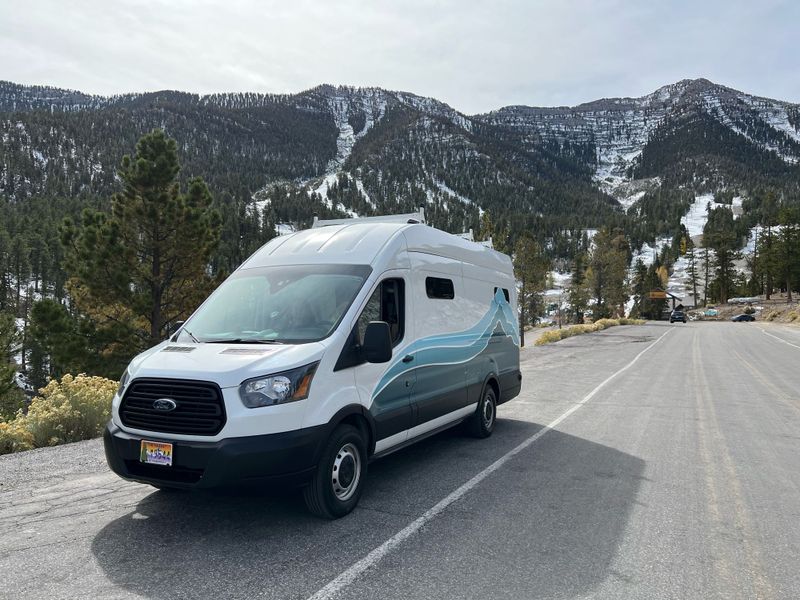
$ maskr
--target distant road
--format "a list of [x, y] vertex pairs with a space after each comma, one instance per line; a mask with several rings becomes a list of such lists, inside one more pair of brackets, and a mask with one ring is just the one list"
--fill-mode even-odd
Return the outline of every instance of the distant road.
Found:
[[120, 480], [106, 469], [99, 440], [0, 457], [0, 598], [344, 598], [348, 599], [575, 598], [800, 598], [800, 330], [763, 323], [696, 323], [615, 328], [523, 351], [523, 394], [500, 409], [496, 432], [489, 440], [472, 440], [450, 431], [372, 464], [361, 506], [351, 515], [334, 523], [313, 519], [295, 495], [271, 496], [254, 491], [174, 495]]

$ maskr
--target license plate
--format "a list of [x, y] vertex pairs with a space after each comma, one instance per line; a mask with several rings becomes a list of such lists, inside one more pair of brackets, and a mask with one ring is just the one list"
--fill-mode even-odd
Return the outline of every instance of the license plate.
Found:
[[168, 443], [142, 440], [140, 448], [140, 462], [150, 464], [155, 464], [165, 466], [172, 466], [173, 454], [173, 445]]

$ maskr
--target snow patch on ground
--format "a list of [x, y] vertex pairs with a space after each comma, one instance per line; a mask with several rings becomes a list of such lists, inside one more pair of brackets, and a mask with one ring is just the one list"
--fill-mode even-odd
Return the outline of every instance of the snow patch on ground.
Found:
[[702, 235], [704, 227], [708, 219], [708, 213], [707, 208], [710, 203], [712, 209], [724, 206], [730, 209], [730, 205], [715, 203], [713, 194], [703, 194], [695, 197], [695, 201], [690, 207], [686, 215], [681, 219], [681, 223], [686, 229], [692, 239]]
[[[461, 202], [466, 205], [473, 205], [474, 203], [472, 200], [460, 194], [448, 186], [442, 181], [438, 180], [434, 180], [434, 184], [439, 191]], [[484, 212], [480, 207], [478, 207], [479, 213], [482, 216]], [[431, 201], [432, 194], [428, 193], [428, 201]]]
[[670, 245], [673, 239], [666, 237], [657, 238], [654, 246], [648, 243], [644, 243], [641, 248], [633, 252], [632, 256], [631, 265], [632, 267], [640, 260], [648, 267], [652, 265], [660, 254], [665, 246]]
[[262, 197], [263, 198], [257, 201], [255, 193], [252, 197], [253, 203], [250, 205], [252, 210], [257, 214], [261, 215], [270, 204], [270, 199]]
[[42, 168], [46, 167], [48, 160], [43, 153], [35, 149], [31, 149], [31, 152], [34, 158], [35, 162]]
[[324, 204], [329, 208], [333, 209], [332, 202], [327, 195], [329, 189], [338, 181], [338, 174], [336, 170], [327, 173], [316, 187], [312, 189], [309, 189], [309, 195], [315, 193], [321, 196]]
[[641, 191], [633, 194], [629, 196], [619, 199], [618, 200], [626, 212], [631, 206], [640, 200], [646, 195], [647, 191]]
[[572, 280], [572, 274], [569, 272], [561, 272], [553, 270], [548, 273], [547, 282], [553, 286], [543, 292], [543, 295], [548, 302], [559, 302], [560, 299], [566, 302], [566, 292]]
[[376, 208], [376, 204], [374, 203], [365, 189], [362, 181], [360, 178], [356, 178], [355, 183], [358, 190], [363, 196], [368, 204], [374, 209]]

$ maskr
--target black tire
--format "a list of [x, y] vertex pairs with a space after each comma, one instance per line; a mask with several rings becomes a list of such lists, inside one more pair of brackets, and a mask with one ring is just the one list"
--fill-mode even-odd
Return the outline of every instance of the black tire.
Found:
[[478, 438], [486, 438], [491, 436], [496, 422], [497, 406], [497, 400], [495, 391], [492, 385], [487, 384], [474, 414], [467, 420], [466, 424], [467, 432], [472, 436]]
[[[367, 470], [367, 461], [366, 442], [360, 430], [350, 425], [340, 425], [334, 431], [323, 449], [320, 459], [310, 483], [303, 491], [305, 502], [310, 512], [321, 518], [334, 519], [345, 516], [355, 508], [361, 495]], [[340, 473], [344, 475], [344, 479], [340, 479]]]

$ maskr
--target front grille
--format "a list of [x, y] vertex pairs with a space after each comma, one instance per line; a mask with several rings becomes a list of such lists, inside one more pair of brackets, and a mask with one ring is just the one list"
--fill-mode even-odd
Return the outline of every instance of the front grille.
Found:
[[[217, 385], [203, 382], [161, 379], [139, 379], [132, 382], [124, 395], [119, 411], [123, 425], [133, 428], [156, 432], [192, 435], [215, 435], [222, 429], [226, 421], [225, 411], [221, 391]], [[174, 401], [177, 407], [173, 410], [166, 412], [154, 409], [154, 401], [165, 398]]]

